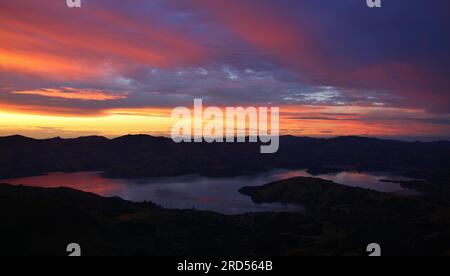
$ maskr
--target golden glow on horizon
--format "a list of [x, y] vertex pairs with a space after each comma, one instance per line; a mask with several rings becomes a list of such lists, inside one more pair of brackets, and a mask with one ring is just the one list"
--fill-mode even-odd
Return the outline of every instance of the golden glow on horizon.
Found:
[[0, 135], [3, 136], [17, 134], [39, 138], [46, 138], [58, 136], [67, 138], [90, 135], [100, 135], [110, 137], [120, 136], [126, 134], [135, 134], [140, 133], [156, 135], [161, 135], [169, 132], [173, 122], [170, 117], [162, 117], [121, 114], [111, 114], [103, 116], [87, 117], [67, 117], [47, 115], [37, 115], [0, 112]]
[[[74, 115], [68, 116], [52, 114], [34, 114], [20, 110], [12, 111], [0, 111], [0, 136], [19, 134], [35, 138], [48, 138], [58, 136], [66, 138], [93, 135], [99, 135], [109, 137], [115, 137], [128, 134], [146, 134], [158, 136], [170, 136], [171, 128], [178, 121], [171, 118], [172, 108], [130, 108], [128, 109], [110, 109], [97, 114]], [[408, 116], [425, 116], [426, 112], [418, 110], [375, 107], [345, 107], [325, 106], [321, 107], [315, 106], [287, 106], [281, 108], [280, 129], [281, 135], [314, 136], [345, 136], [352, 135], [375, 136], [421, 136], [443, 136], [450, 131], [448, 124], [439, 128], [432, 124], [422, 123], [412, 120], [393, 120], [389, 118], [394, 114], [399, 115], [404, 118]], [[376, 117], [385, 113], [386, 117]]]

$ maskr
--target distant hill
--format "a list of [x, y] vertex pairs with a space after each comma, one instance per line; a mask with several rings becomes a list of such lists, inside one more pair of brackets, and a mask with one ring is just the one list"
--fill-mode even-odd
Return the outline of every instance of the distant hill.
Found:
[[112, 139], [96, 136], [65, 139], [58, 138], [38, 140], [20, 136], [0, 137], [0, 179], [43, 174], [50, 172], [97, 171], [105, 171], [108, 176], [113, 177], [133, 178], [163, 176], [175, 176], [187, 174], [199, 174], [209, 176], [232, 176], [265, 171], [275, 168], [298, 169], [309, 169], [314, 174], [344, 170], [375, 171], [390, 171], [420, 178], [450, 179], [450, 142], [408, 142], [359, 137], [343, 137], [324, 139], [288, 136], [281, 137], [279, 153], [262, 156], [259, 144], [226, 143], [220, 144], [195, 143], [175, 144], [171, 139], [144, 135], [130, 135]]

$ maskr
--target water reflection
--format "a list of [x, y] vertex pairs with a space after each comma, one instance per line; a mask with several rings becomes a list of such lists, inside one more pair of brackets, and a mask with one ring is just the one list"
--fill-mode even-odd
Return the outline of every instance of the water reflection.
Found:
[[342, 172], [338, 173], [324, 174], [317, 176], [312, 176], [305, 171], [289, 171], [279, 176], [285, 179], [298, 176], [315, 177], [335, 182], [346, 186], [355, 187], [387, 193], [409, 196], [416, 196], [422, 193], [403, 187], [397, 183], [391, 183], [383, 182], [380, 180], [401, 181], [410, 181], [414, 179], [396, 175], [394, 174], [379, 172], [364, 173], [358, 172]]
[[115, 196], [123, 193], [127, 189], [126, 185], [123, 181], [119, 180], [105, 178], [101, 176], [101, 172], [81, 172], [77, 173], [51, 173], [47, 175], [14, 179], [2, 180], [0, 182], [15, 185], [23, 185], [33, 187], [53, 188], [64, 187], [72, 188], [77, 190], [94, 193], [103, 196]]
[[[262, 212], [266, 211], [277, 212], [292, 212], [301, 211], [303, 207], [296, 205], [274, 204], [254, 204], [249, 197], [241, 195], [238, 190], [245, 186], [259, 186], [275, 181], [298, 176], [310, 176], [305, 170], [297, 171], [276, 170], [267, 173], [263, 173], [253, 176], [246, 176], [230, 178], [212, 178], [197, 176], [187, 176], [133, 180], [113, 179], [104, 178], [100, 172], [60, 173], [54, 173], [43, 176], [6, 180], [2, 180], [1, 182], [17, 185], [52, 188], [57, 187], [67, 187], [108, 197], [113, 196], [118, 196], [124, 199], [138, 202], [148, 200], [167, 208], [208, 210], [228, 214], [236, 214], [250, 212]], [[378, 181], [382, 179], [403, 180], [407, 179], [386, 174], [368, 174], [349, 172], [321, 175], [320, 178], [334, 181], [338, 183], [354, 187], [358, 187], [390, 193], [396, 193], [406, 195], [415, 195], [418, 193], [394, 183], [385, 183]]]

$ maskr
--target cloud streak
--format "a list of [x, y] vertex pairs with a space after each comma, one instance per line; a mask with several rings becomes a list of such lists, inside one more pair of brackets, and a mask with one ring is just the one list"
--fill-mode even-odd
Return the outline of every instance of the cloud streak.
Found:
[[58, 89], [51, 88], [49, 89], [44, 89], [24, 91], [18, 91], [12, 92], [13, 94], [24, 95], [37, 95], [45, 97], [58, 98], [75, 100], [94, 101], [108, 101], [113, 100], [124, 99], [128, 97], [124, 95], [112, 95], [101, 91], [95, 90], [88, 90], [65, 87], [64, 88]]

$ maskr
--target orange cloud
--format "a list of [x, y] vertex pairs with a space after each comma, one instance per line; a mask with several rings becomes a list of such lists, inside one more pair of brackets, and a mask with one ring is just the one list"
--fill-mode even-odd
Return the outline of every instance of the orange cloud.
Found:
[[13, 92], [13, 94], [32, 95], [37, 95], [47, 97], [55, 98], [72, 99], [76, 100], [97, 101], [103, 101], [124, 99], [128, 97], [124, 95], [112, 95], [101, 91], [95, 90], [89, 90], [70, 88], [66, 88], [60, 89], [43, 89], [24, 91], [19, 91]]
[[[121, 14], [105, 9], [99, 9], [94, 6], [81, 10], [77, 13], [63, 6], [55, 5], [52, 1], [44, 2], [19, 1], [15, 3], [3, 3], [0, 12], [0, 68], [6, 71], [38, 75], [45, 78], [58, 79], [95, 79], [115, 73], [125, 73], [140, 65], [163, 67], [192, 63], [203, 59], [208, 52], [196, 43], [185, 37], [183, 33], [169, 27], [128, 17], [126, 13]], [[78, 13], [84, 20], [78, 20]]]
[[69, 118], [82, 116], [87, 117], [99, 116], [103, 115], [104, 110], [74, 108], [72, 107], [51, 106], [40, 104], [34, 104], [32, 103], [24, 105], [25, 104], [6, 103], [0, 102], [0, 112], [27, 115], [34, 115], [57, 116]]

